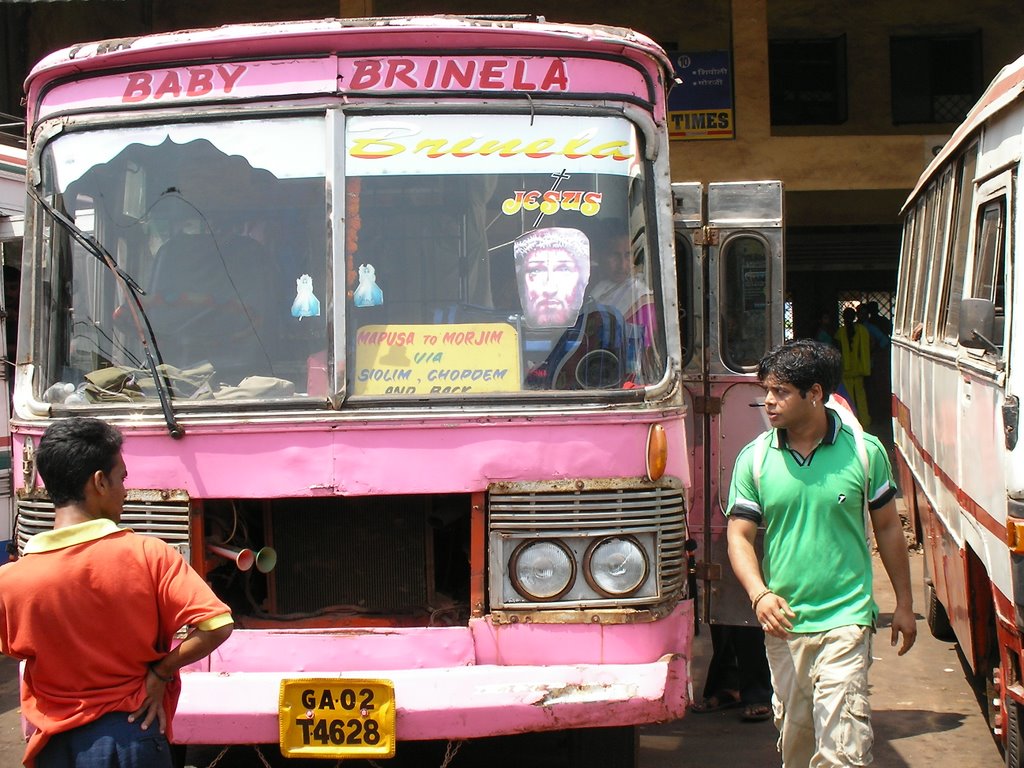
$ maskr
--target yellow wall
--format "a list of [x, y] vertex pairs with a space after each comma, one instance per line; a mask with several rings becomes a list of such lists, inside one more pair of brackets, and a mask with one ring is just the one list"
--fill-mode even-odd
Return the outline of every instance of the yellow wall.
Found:
[[[674, 177], [680, 180], [733, 180], [759, 178], [776, 178], [784, 180], [787, 191], [909, 189], [932, 156], [932, 148], [945, 142], [945, 134], [774, 136], [769, 117], [767, 0], [733, 0], [733, 62], [734, 70], [735, 140], [673, 142], [671, 159]], [[889, 110], [887, 99], [884, 105], [875, 105], [874, 111]]]
[[[732, 50], [735, 140], [672, 141], [671, 160], [675, 180], [782, 179], [789, 194], [846, 192], [845, 202], [870, 208], [876, 191], [907, 192], [955, 124], [892, 126], [889, 84], [889, 39], [898, 34], [935, 34], [981, 30], [984, 83], [990, 81], [1000, 67], [1024, 52], [1024, 3], [1019, 0], [862, 0], [840, 3], [821, 3], [817, 0], [664, 0], [596, 5], [590, 0], [534, 0], [525, 7], [510, 0], [471, 0], [447, 7], [436, 0], [295, 0], [287, 4], [272, 0], [124, 0], [124, 12], [114, 17], [95, 14], [89, 3], [37, 3], [30, 6], [27, 35], [32, 62], [58, 47], [91, 39], [235, 22], [296, 18], [408, 15], [447, 12], [506, 14], [528, 10], [552, 20], [629, 26], [678, 51]], [[771, 127], [768, 75], [768, 40], [830, 37], [846, 35], [848, 119], [843, 125]], [[892, 224], [894, 216], [877, 221]]]

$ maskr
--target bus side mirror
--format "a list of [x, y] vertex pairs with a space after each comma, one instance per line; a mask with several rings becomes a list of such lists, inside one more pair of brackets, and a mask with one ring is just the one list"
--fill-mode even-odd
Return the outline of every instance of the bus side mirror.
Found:
[[958, 338], [959, 344], [967, 348], [984, 349], [999, 352], [991, 340], [995, 331], [995, 310], [994, 303], [990, 300], [978, 298], [964, 298], [961, 303], [959, 319]]

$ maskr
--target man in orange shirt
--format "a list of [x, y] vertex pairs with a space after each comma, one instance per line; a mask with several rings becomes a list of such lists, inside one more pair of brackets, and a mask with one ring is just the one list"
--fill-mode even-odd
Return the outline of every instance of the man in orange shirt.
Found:
[[[169, 768], [172, 764], [169, 745], [170, 725], [180, 692], [179, 669], [212, 653], [230, 634], [234, 625], [228, 608], [177, 552], [159, 539], [117, 527], [123, 508], [127, 471], [121, 452], [123, 437], [117, 429], [97, 419], [75, 418], [56, 421], [47, 429], [36, 450], [37, 469], [55, 506], [54, 529], [31, 537], [20, 560], [0, 568], [0, 651], [25, 662], [21, 699], [23, 716], [38, 730], [30, 736], [23, 763], [38, 768]], [[179, 645], [170, 647], [176, 631], [187, 625], [194, 628]]]

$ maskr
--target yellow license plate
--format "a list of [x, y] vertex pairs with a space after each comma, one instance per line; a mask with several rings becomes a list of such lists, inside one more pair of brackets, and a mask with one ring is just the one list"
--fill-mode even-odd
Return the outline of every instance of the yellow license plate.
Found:
[[282, 754], [287, 757], [330, 758], [389, 758], [395, 755], [395, 701], [393, 683], [387, 680], [319, 678], [283, 680], [280, 685], [279, 708], [280, 746]]

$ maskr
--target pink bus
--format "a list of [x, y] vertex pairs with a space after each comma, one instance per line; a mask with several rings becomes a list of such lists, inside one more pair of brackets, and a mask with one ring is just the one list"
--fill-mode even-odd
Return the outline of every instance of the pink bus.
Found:
[[176, 546], [232, 608], [237, 630], [211, 658], [186, 672], [173, 736], [181, 744], [277, 745], [289, 757], [389, 757], [403, 741], [450, 741], [541, 731], [571, 731], [578, 763], [634, 764], [635, 725], [679, 718], [687, 706], [694, 603], [688, 594], [685, 496], [689, 475], [666, 114], [671, 65], [657, 44], [630, 30], [517, 19], [426, 17], [242, 25], [77, 45], [46, 57], [28, 76], [29, 189], [13, 429], [18, 544], [52, 524], [52, 506], [33, 469], [33, 447], [50, 421], [82, 413], [110, 420], [125, 432], [130, 489], [123, 523]]

